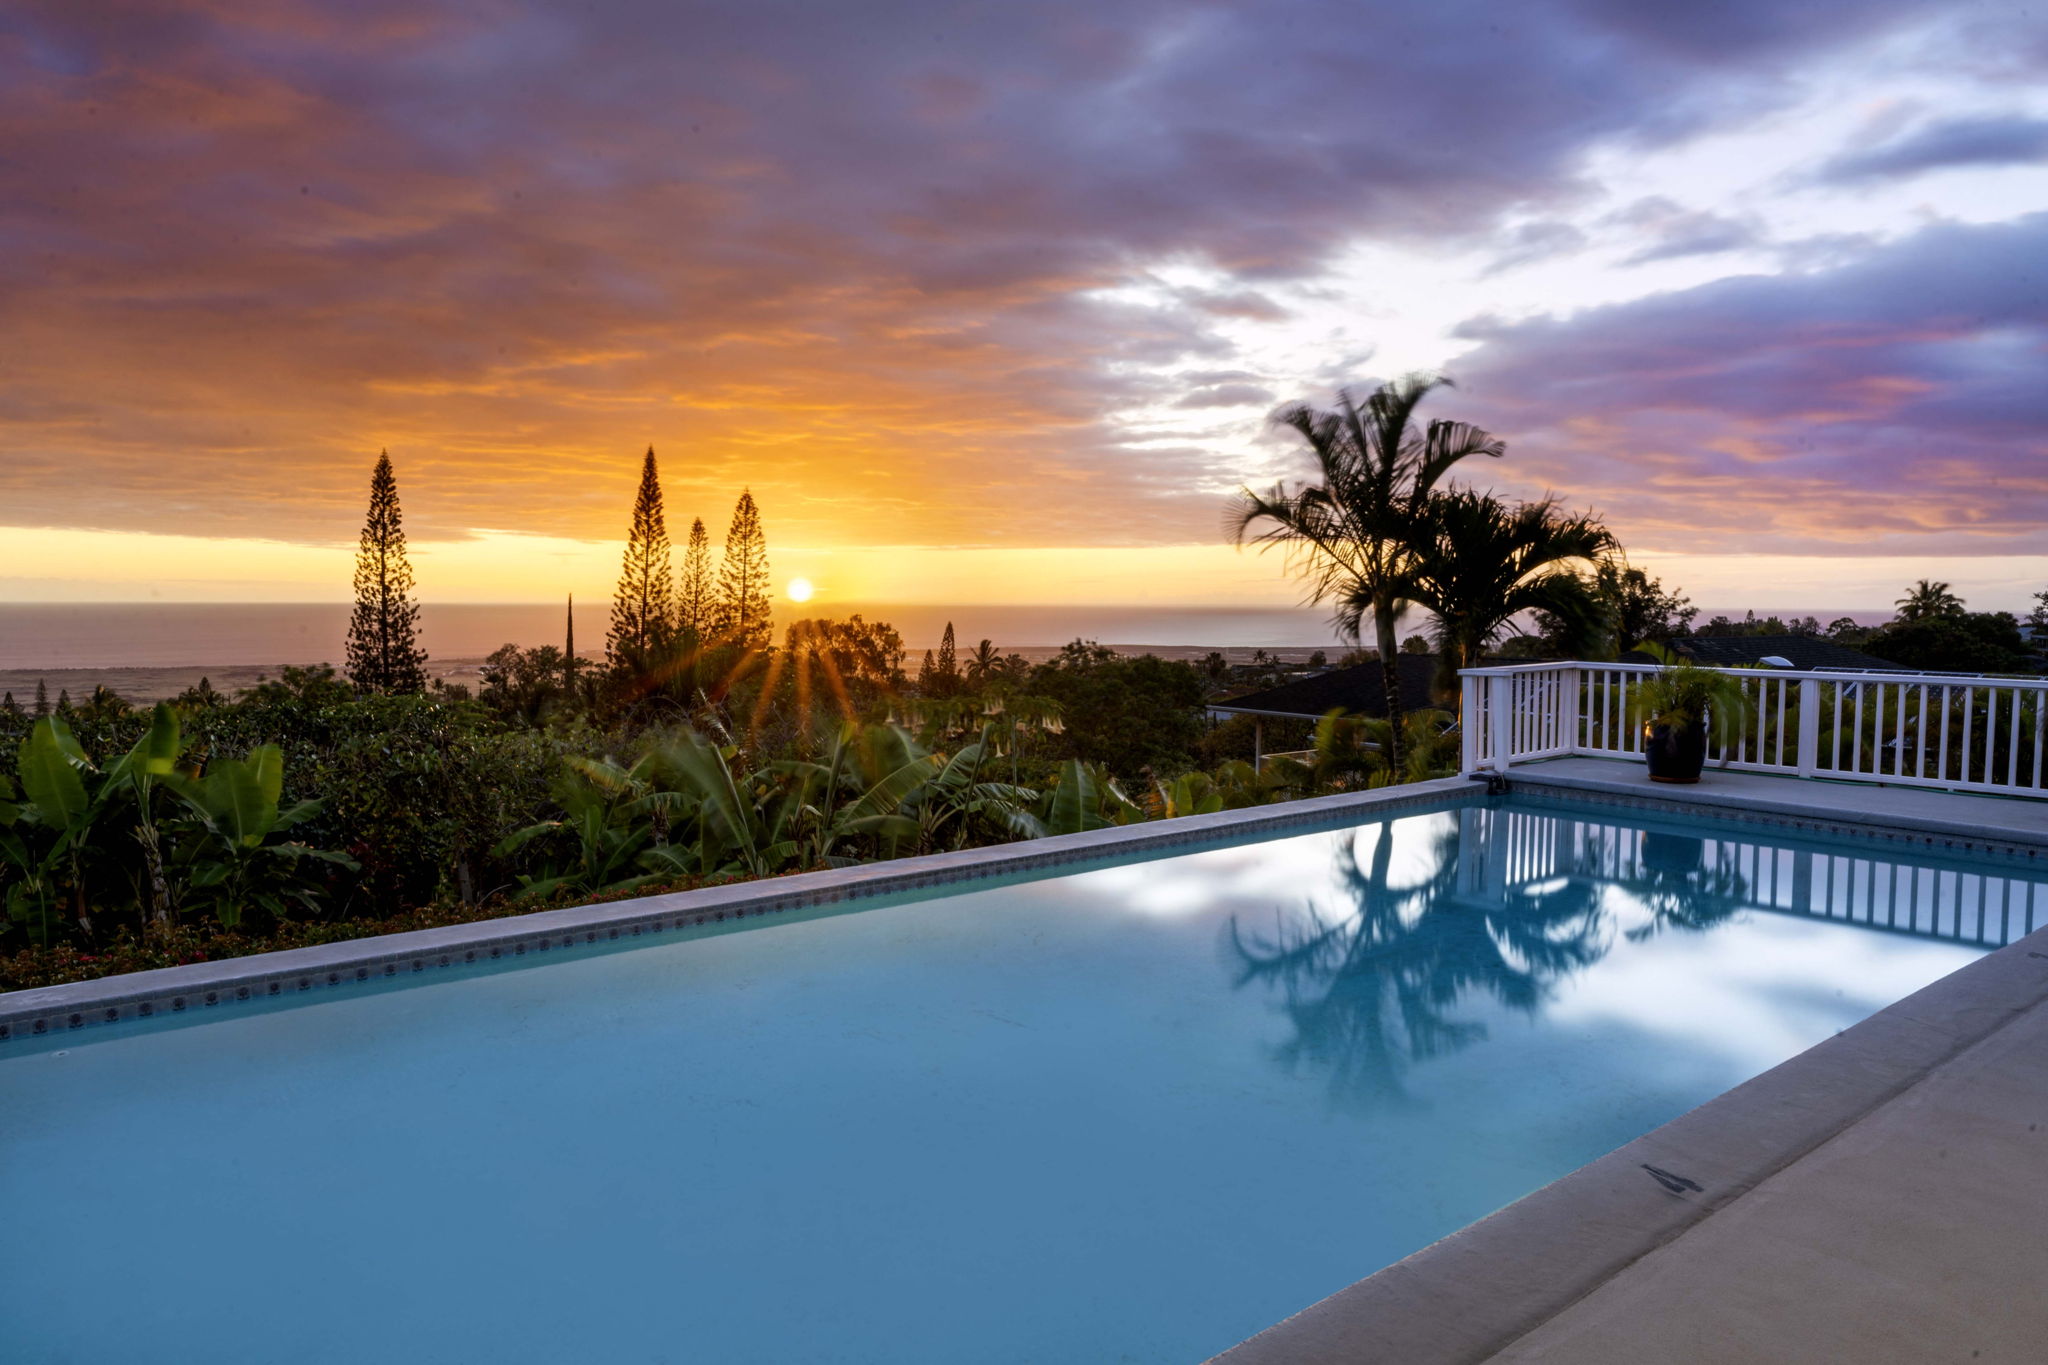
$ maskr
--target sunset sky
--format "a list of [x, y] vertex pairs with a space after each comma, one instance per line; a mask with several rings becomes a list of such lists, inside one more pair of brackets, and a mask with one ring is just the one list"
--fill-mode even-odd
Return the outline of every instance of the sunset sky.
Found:
[[644, 448], [658, 450], [674, 532], [700, 514], [719, 536], [743, 485], [761, 504], [777, 579], [803, 575], [831, 602], [1291, 602], [1280, 564], [1221, 544], [1227, 494], [1301, 471], [1299, 451], [1265, 422], [1276, 403], [1439, 366], [1461, 386], [1432, 405], [1504, 435], [1509, 456], [1473, 474], [1519, 496], [1550, 490], [1605, 515], [1637, 560], [1714, 606], [1875, 608], [1922, 575], [1953, 580], [1974, 606], [2019, 609], [2048, 581], [2048, 11], [2037, 4], [1886, 0], [1525, 0], [1521, 3], [746, 3], [309, 0], [14, 0], [0, 9], [0, 600], [302, 600], [343, 598], [373, 460], [389, 447], [427, 601], [527, 601], [607, 592]]

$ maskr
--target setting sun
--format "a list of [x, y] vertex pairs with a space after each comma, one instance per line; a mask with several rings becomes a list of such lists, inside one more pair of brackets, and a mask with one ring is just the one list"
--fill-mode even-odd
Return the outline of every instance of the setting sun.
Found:
[[794, 602], [801, 603], [809, 601], [814, 593], [814, 587], [808, 579], [799, 577], [791, 580], [788, 584], [786, 590], [787, 596]]

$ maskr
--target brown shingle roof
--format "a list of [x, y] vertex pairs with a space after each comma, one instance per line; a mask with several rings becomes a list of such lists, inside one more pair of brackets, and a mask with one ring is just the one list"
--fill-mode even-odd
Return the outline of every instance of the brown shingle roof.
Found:
[[[1359, 666], [1333, 670], [1257, 692], [1212, 703], [1210, 710], [1318, 718], [1337, 708], [1348, 713], [1379, 717], [1386, 715], [1382, 667], [1376, 662]], [[1438, 664], [1436, 655], [1401, 654], [1397, 658], [1403, 707], [1411, 711], [1438, 705], [1431, 692]]]

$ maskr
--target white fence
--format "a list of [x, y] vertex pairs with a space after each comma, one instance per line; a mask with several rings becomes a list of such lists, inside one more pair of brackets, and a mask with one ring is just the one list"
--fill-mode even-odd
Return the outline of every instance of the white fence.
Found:
[[[1954, 790], [2045, 796], [2042, 713], [2048, 700], [2048, 679], [1729, 668], [1751, 703], [1749, 719], [1726, 745], [1709, 743], [1708, 762], [1729, 769]], [[1463, 771], [1503, 772], [1513, 763], [1568, 755], [1642, 757], [1645, 727], [1634, 701], [1639, 683], [1661, 670], [1654, 665], [1571, 662], [1463, 670]]]

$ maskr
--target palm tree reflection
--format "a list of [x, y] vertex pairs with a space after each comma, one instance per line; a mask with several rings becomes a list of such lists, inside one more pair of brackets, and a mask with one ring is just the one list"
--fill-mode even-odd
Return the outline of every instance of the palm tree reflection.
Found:
[[1707, 858], [1706, 841], [1696, 836], [1645, 831], [1634, 875], [1618, 882], [1640, 900], [1649, 914], [1649, 920], [1627, 931], [1630, 939], [1640, 941], [1668, 929], [1697, 932], [1717, 927], [1740, 909], [1749, 890], [1748, 882], [1734, 862], [1724, 857]]
[[[1238, 987], [1256, 983], [1279, 992], [1294, 1035], [1275, 1054], [1284, 1067], [1327, 1069], [1333, 1100], [1370, 1106], [1404, 1097], [1401, 1079], [1409, 1064], [1459, 1050], [1487, 1038], [1486, 1025], [1454, 1015], [1461, 1000], [1480, 992], [1517, 1011], [1534, 1012], [1555, 980], [1598, 960], [1609, 946], [1597, 880], [1581, 877], [1557, 878], [1502, 896], [1461, 894], [1462, 842], [1484, 834], [1450, 822], [1435, 835], [1429, 850], [1430, 870], [1421, 880], [1396, 887], [1389, 876], [1395, 839], [1388, 824], [1354, 830], [1338, 850], [1337, 874], [1347, 902], [1336, 916], [1313, 902], [1265, 935], [1244, 930], [1234, 918], [1225, 935]], [[1370, 841], [1369, 857], [1361, 863], [1361, 846]]]

